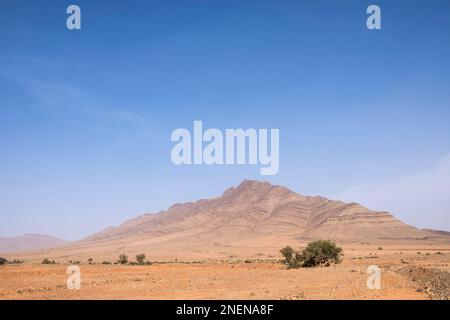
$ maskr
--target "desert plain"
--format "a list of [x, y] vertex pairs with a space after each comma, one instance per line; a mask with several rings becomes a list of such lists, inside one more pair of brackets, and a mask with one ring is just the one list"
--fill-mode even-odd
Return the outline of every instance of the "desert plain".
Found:
[[[80, 262], [81, 276], [81, 290], [71, 290], [66, 287], [68, 262], [63, 262], [53, 265], [44, 265], [37, 263], [10, 264], [0, 267], [0, 299], [290, 299], [448, 299], [450, 283], [450, 245], [396, 246], [378, 247], [377, 246], [345, 246], [342, 263], [325, 267], [288, 269], [270, 254], [255, 253], [252, 258], [250, 254], [243, 260], [238, 257], [230, 259], [208, 259], [204, 261], [159, 261], [155, 260], [151, 265], [103, 265], [98, 261], [88, 262]], [[381, 289], [368, 289], [367, 280], [370, 275], [366, 269], [371, 265], [377, 265], [381, 270]]]
[[[174, 205], [167, 210], [155, 214], [147, 213], [127, 221], [116, 227], [110, 227], [79, 241], [69, 243], [32, 235], [15, 239], [4, 240], [0, 252], [10, 262], [0, 266], [0, 299], [445, 299], [449, 299], [450, 277], [450, 233], [446, 231], [419, 229], [404, 223], [389, 213], [370, 210], [356, 203], [347, 203], [318, 196], [303, 196], [283, 187], [264, 182], [246, 180], [236, 187], [229, 188], [219, 197]], [[311, 241], [316, 239], [331, 240], [343, 249], [341, 263], [309, 268], [289, 269], [281, 261], [280, 249], [288, 245], [298, 250], [305, 247]], [[67, 267], [74, 264], [80, 267], [81, 289], [69, 289], [66, 285], [68, 277]], [[380, 269], [380, 288], [369, 287], [367, 282], [372, 273], [368, 272], [370, 265]], [[145, 254], [145, 263], [139, 266], [136, 262], [138, 254]], [[119, 264], [119, 255], [127, 255], [129, 263]], [[40, 241], [52, 247], [36, 249]], [[45, 259], [55, 264], [43, 264]]]

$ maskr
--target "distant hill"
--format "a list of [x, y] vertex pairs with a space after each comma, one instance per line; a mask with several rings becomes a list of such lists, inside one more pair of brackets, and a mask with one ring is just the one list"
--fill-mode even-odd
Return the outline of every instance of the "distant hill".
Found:
[[5, 238], [6, 237], [0, 237], [0, 253], [5, 253], [19, 251], [28, 251], [42, 249], [46, 249], [63, 246], [67, 244], [68, 242], [57, 238], [45, 235], [35, 234], [25, 234], [21, 236]]
[[429, 229], [423, 229], [423, 231], [430, 232], [438, 235], [449, 236], [450, 236], [450, 232], [446, 231], [439, 230]]

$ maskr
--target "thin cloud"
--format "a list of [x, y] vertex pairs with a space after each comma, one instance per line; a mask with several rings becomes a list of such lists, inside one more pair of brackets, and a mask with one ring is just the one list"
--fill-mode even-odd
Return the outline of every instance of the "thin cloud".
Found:
[[144, 126], [148, 125], [147, 119], [138, 113], [128, 111], [129, 108], [120, 109], [111, 107], [100, 98], [89, 95], [84, 92], [80, 89], [66, 82], [57, 82], [12, 76], [1, 72], [0, 76], [11, 81], [18, 83], [29, 97], [32, 98], [43, 111], [54, 113], [65, 112], [72, 112], [91, 119], [107, 122], [120, 122], [135, 126]]
[[450, 230], [450, 153], [441, 158], [435, 166], [427, 171], [406, 176], [394, 181], [384, 184], [363, 185], [349, 188], [331, 197], [340, 200], [357, 202], [372, 209], [378, 210], [389, 211], [397, 217], [405, 222], [417, 227], [438, 229], [443, 230]]

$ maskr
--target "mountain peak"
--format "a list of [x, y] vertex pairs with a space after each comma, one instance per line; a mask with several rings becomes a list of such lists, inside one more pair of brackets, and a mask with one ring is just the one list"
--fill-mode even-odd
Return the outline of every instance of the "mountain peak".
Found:
[[272, 189], [272, 188], [276, 188], [279, 186], [275, 186], [270, 183], [271, 182], [266, 181], [248, 180], [244, 180], [236, 187], [232, 187], [228, 189], [224, 192], [223, 196], [228, 196], [234, 193], [239, 192], [237, 193], [248, 192], [266, 192]]
[[331, 200], [318, 196], [305, 196], [298, 194], [283, 186], [273, 185], [267, 181], [243, 180], [239, 185], [228, 189], [220, 197], [175, 205], [157, 214], [133, 219], [112, 230], [102, 232], [89, 239], [90, 241], [112, 239], [141, 239], [152, 243], [165, 242], [166, 240], [198, 243], [202, 241], [208, 243], [219, 240], [229, 244], [242, 239], [274, 237], [297, 239], [343, 239], [353, 241], [365, 241], [369, 239], [423, 239], [437, 237], [436, 234], [420, 231], [401, 222], [388, 213], [370, 210], [360, 205]]
[[238, 188], [242, 188], [260, 186], [271, 186], [270, 182], [266, 181], [261, 181], [245, 179], [239, 184]]

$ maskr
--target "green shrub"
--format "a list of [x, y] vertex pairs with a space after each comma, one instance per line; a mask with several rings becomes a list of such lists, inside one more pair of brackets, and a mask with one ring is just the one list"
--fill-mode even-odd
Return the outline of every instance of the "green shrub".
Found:
[[301, 259], [303, 263], [302, 267], [311, 267], [323, 265], [328, 265], [331, 263], [340, 263], [340, 255], [342, 251], [341, 247], [337, 247], [335, 243], [328, 240], [318, 240], [309, 243], [307, 247], [303, 250], [301, 255]]
[[305, 249], [300, 252], [295, 250], [288, 246], [279, 251], [285, 259], [281, 261], [289, 267], [287, 268], [313, 267], [323, 265], [328, 266], [332, 263], [340, 263], [340, 258], [342, 250], [341, 248], [336, 246], [336, 244], [328, 240], [318, 240], [309, 243]]
[[280, 253], [283, 255], [284, 259], [282, 262], [286, 264], [287, 264], [292, 260], [294, 255], [296, 251], [291, 247], [289, 246], [287, 246], [280, 250]]
[[118, 263], [121, 264], [127, 264], [128, 262], [128, 257], [124, 254], [120, 254], [122, 255], [119, 255]]
[[280, 252], [284, 258], [282, 261], [282, 263], [287, 265], [289, 269], [290, 268], [299, 268], [301, 265], [300, 256], [301, 254], [297, 251], [295, 251], [292, 247], [288, 246], [280, 250]]
[[0, 265], [3, 265], [7, 263], [8, 262], [6, 258], [0, 257]]
[[102, 265], [111, 265], [112, 263], [108, 261], [104, 261], [103, 260]]
[[139, 264], [144, 264], [145, 258], [146, 260], [146, 255], [144, 254], [138, 254], [137, 256], [136, 254], [136, 259]]

